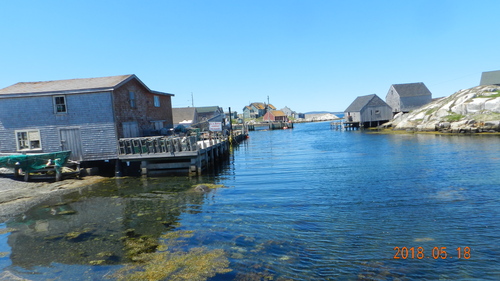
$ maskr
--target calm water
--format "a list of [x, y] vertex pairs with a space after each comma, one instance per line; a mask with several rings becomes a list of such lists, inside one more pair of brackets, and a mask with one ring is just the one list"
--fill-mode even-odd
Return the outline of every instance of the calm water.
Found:
[[[217, 275], [209, 280], [486, 280], [500, 280], [500, 138], [492, 136], [380, 135], [330, 130], [329, 123], [306, 123], [289, 130], [251, 132], [249, 140], [235, 149], [228, 162], [212, 175], [195, 178], [135, 178], [113, 179], [68, 196], [56, 198], [28, 211], [25, 215], [0, 225], [0, 272], [32, 280], [98, 280], [117, 277], [114, 273], [132, 258], [130, 241], [167, 241], [165, 234], [185, 234], [184, 238], [178, 238], [170, 250], [185, 253], [196, 247], [202, 247], [204, 254], [221, 248], [232, 272]], [[205, 194], [194, 191], [191, 186], [199, 183], [210, 183], [224, 185]]]

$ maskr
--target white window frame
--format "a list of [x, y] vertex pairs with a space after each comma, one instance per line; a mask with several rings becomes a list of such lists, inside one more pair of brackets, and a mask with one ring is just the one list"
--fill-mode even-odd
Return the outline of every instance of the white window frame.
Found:
[[41, 139], [40, 130], [36, 129], [31, 129], [29, 130], [15, 130], [15, 134], [17, 151], [25, 151], [38, 150], [42, 150], [42, 146]]
[[[53, 96], [54, 113], [57, 114], [65, 114], [68, 112], [67, 109], [67, 101], [66, 96], [62, 95], [57, 95], [59, 96]], [[63, 103], [58, 103], [57, 99], [61, 98], [63, 99]]]
[[154, 95], [154, 106], [156, 107], [160, 107], [160, 97], [156, 95]]

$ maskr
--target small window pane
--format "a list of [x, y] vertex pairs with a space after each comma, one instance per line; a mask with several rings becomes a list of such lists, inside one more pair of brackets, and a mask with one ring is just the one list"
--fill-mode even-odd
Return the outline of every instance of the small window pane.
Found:
[[40, 131], [38, 130], [33, 130], [29, 131], [17, 131], [16, 133], [18, 148], [18, 150], [26, 150], [41, 149], [41, 144]]
[[28, 149], [27, 132], [18, 132], [17, 135], [19, 147], [20, 150], [24, 149]]
[[160, 101], [159, 96], [154, 96], [154, 106], [156, 107], [160, 107]]
[[133, 108], [137, 107], [136, 106], [135, 93], [133, 92], [129, 92], [130, 106]]
[[64, 96], [56, 96], [58, 97], [54, 97], [55, 111], [57, 113], [65, 113], [67, 112], [65, 98]]

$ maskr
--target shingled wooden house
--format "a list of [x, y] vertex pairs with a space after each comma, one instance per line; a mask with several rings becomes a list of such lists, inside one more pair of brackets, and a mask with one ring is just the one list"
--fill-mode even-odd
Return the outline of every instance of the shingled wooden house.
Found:
[[346, 124], [350, 124], [354, 127], [370, 127], [377, 126], [384, 123], [389, 121], [392, 117], [392, 111], [390, 106], [375, 94], [370, 95], [362, 96], [357, 97], [345, 111], [345, 114]]
[[268, 104], [256, 102], [254, 102], [249, 105], [244, 107], [243, 110], [243, 118], [247, 119], [248, 118], [258, 118], [263, 116], [270, 110], [276, 110], [276, 109], [272, 104]]
[[284, 112], [280, 110], [270, 110], [263, 116], [263, 120], [266, 121], [277, 121], [288, 122], [288, 118]]
[[194, 107], [184, 107], [182, 108], [173, 108], [172, 110], [173, 118], [173, 122], [174, 126], [181, 125], [188, 127], [194, 124], [198, 124], [198, 113], [196, 108]]
[[386, 102], [392, 109], [393, 114], [397, 113], [402, 112], [406, 113], [411, 111], [431, 102], [432, 100], [432, 95], [428, 88], [426, 87], [424, 83], [420, 82], [418, 83], [396, 84], [392, 84], [386, 96]]
[[41, 153], [72, 150], [72, 160], [85, 161], [98, 161], [118, 159], [118, 139], [158, 134], [163, 128], [173, 127], [171, 100], [172, 94], [150, 90], [136, 75], [122, 75], [118, 76], [38, 82], [21, 82], [0, 90], [0, 153]]
[[500, 85], [500, 71], [498, 70], [496, 71], [491, 71], [483, 72], [481, 76], [480, 85]]

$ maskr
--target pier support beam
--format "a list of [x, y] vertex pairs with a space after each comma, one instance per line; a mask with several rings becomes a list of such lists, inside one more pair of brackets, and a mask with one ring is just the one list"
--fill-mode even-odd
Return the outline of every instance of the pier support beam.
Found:
[[148, 162], [146, 161], [141, 161], [141, 175], [143, 176], [147, 176], [148, 174]]
[[122, 177], [121, 161], [118, 159], [116, 159], [115, 162], [115, 177]]

